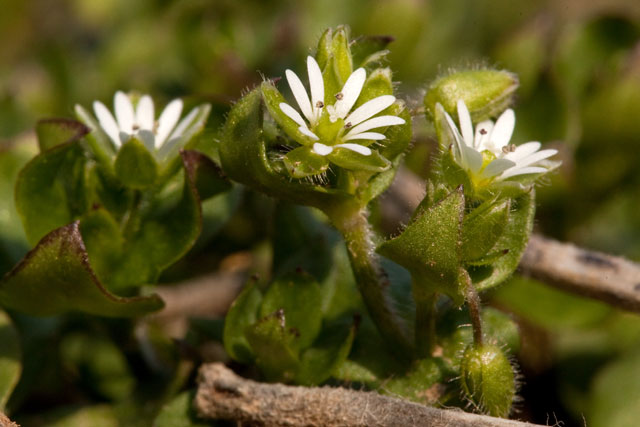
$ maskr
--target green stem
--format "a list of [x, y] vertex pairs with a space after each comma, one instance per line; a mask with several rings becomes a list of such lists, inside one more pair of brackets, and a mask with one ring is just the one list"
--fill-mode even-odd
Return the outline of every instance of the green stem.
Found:
[[342, 233], [346, 243], [350, 260], [357, 284], [368, 312], [383, 338], [387, 341], [398, 356], [405, 358], [411, 357], [412, 347], [409, 340], [407, 327], [393, 307], [388, 291], [390, 283], [386, 274], [380, 264], [380, 258], [375, 252], [372, 231], [367, 220], [366, 208], [362, 208], [352, 202], [335, 205], [326, 211], [335, 227]]
[[470, 277], [467, 271], [461, 268], [461, 275], [465, 284], [465, 296], [471, 319], [473, 331], [474, 344], [480, 347], [483, 343], [482, 323], [481, 316], [481, 301], [478, 293], [474, 286]]
[[424, 294], [418, 290], [424, 287], [418, 286], [414, 280], [413, 287], [413, 292], [416, 304], [415, 340], [416, 344], [416, 353], [419, 358], [425, 358], [432, 355], [436, 340], [435, 323], [436, 314], [435, 307], [437, 299], [437, 293]]

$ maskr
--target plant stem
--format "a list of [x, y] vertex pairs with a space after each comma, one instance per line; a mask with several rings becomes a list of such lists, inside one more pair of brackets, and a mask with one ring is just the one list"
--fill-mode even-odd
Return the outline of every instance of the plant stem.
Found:
[[467, 271], [461, 268], [461, 275], [465, 283], [465, 297], [468, 306], [472, 324], [474, 343], [477, 347], [483, 345], [483, 339], [481, 315], [481, 301], [478, 293], [474, 286], [470, 277]]
[[360, 207], [355, 203], [342, 203], [324, 211], [329, 215], [333, 224], [341, 233], [345, 240], [351, 264], [356, 280], [357, 285], [369, 314], [383, 338], [388, 342], [397, 355], [406, 358], [412, 351], [407, 328], [395, 310], [388, 294], [390, 283], [386, 274], [381, 266], [379, 257], [375, 252], [372, 232], [368, 223], [366, 209]]
[[415, 338], [416, 346], [416, 353], [419, 358], [423, 358], [431, 356], [435, 345], [436, 334], [435, 333], [435, 306], [438, 296], [436, 292], [425, 294], [419, 291], [422, 287], [417, 286], [414, 280], [413, 287], [413, 293], [416, 304]]

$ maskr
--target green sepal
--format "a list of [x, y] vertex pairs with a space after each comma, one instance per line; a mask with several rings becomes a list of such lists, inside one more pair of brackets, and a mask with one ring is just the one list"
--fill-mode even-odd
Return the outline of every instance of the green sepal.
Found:
[[[383, 95], [392, 95], [393, 91], [392, 74], [390, 68], [378, 68], [368, 75], [361, 92], [353, 108], [353, 110], [370, 100]], [[385, 114], [386, 110], [379, 114]]]
[[155, 182], [158, 175], [158, 165], [154, 157], [142, 141], [135, 137], [132, 137], [120, 147], [114, 165], [116, 175], [122, 184], [133, 189], [144, 189], [152, 186]]
[[425, 108], [428, 118], [434, 118], [436, 105], [441, 104], [452, 117], [457, 117], [457, 100], [464, 100], [474, 122], [479, 122], [495, 116], [505, 110], [511, 102], [514, 93], [518, 86], [517, 76], [507, 71], [486, 69], [456, 72], [440, 78], [431, 84], [424, 99]]
[[459, 284], [458, 278], [460, 265], [461, 230], [465, 204], [465, 199], [462, 189], [458, 188], [449, 194], [446, 198], [429, 208], [419, 213], [400, 235], [381, 244], [377, 249], [379, 253], [408, 269], [412, 273], [414, 293], [426, 296], [439, 292], [446, 294], [458, 305], [464, 301], [463, 286]]
[[325, 172], [329, 166], [329, 162], [326, 157], [315, 153], [310, 147], [302, 146], [304, 147], [299, 147], [287, 153], [283, 158], [284, 164], [289, 174], [294, 178], [303, 178], [309, 176], [321, 174]]
[[258, 318], [258, 312], [262, 299], [262, 294], [256, 284], [252, 279], [245, 286], [243, 290], [234, 301], [230, 307], [225, 317], [223, 336], [223, 341], [225, 349], [231, 358], [237, 361], [248, 364], [252, 362], [254, 358], [253, 352], [245, 335], [245, 331], [249, 326], [254, 324]]
[[273, 169], [268, 155], [263, 130], [263, 122], [262, 93], [260, 87], [250, 92], [238, 101], [230, 112], [224, 127], [220, 145], [220, 159], [222, 168], [229, 178], [275, 197], [282, 198], [300, 204], [313, 206], [322, 209], [327, 209], [349, 197], [346, 193], [329, 189], [303, 181], [291, 181], [290, 177]]
[[369, 68], [379, 64], [385, 59], [389, 52], [386, 48], [394, 39], [389, 36], [361, 36], [351, 42], [351, 50], [354, 66], [356, 68], [362, 67]]
[[412, 128], [412, 121], [410, 112], [406, 109], [402, 103], [397, 101], [387, 109], [388, 114], [397, 116], [405, 120], [405, 124], [399, 125], [389, 126], [385, 132], [387, 138], [383, 141], [381, 141], [382, 147], [378, 150], [382, 156], [393, 161], [403, 154], [407, 151], [413, 135]]
[[350, 170], [374, 172], [383, 172], [387, 170], [391, 167], [391, 162], [385, 158], [376, 150], [370, 150], [372, 151], [370, 155], [366, 156], [346, 148], [337, 147], [327, 156], [331, 163], [333, 163], [343, 168]]
[[353, 71], [353, 66], [351, 53], [349, 45], [349, 37], [347, 27], [341, 26], [336, 28], [333, 36], [331, 48], [332, 49], [333, 65], [334, 72], [338, 79], [339, 84], [343, 86]]
[[37, 121], [35, 129], [41, 153], [58, 145], [72, 142], [80, 139], [90, 132], [90, 129], [80, 122], [74, 120], [62, 118], [56, 118], [52, 119], [44, 119]]
[[503, 233], [509, 220], [510, 199], [504, 199], [498, 202], [491, 200], [483, 203], [465, 216], [463, 223], [461, 256], [463, 262], [474, 261], [486, 256]]
[[300, 125], [298, 124], [292, 119], [283, 113], [280, 107], [280, 103], [287, 103], [285, 99], [275, 86], [271, 81], [265, 81], [260, 85], [260, 89], [264, 103], [270, 115], [284, 132], [291, 138], [302, 145], [312, 145], [315, 141], [311, 138], [301, 133], [298, 129]]
[[364, 204], [366, 204], [380, 195], [393, 183], [399, 166], [403, 156], [398, 156], [392, 163], [392, 167], [383, 172], [377, 174], [372, 178], [368, 182], [359, 196], [359, 200]]
[[530, 236], [533, 226], [535, 211], [535, 194], [534, 189], [512, 200], [509, 212], [509, 219], [502, 234], [493, 247], [498, 251], [502, 251], [503, 255], [498, 257], [491, 263], [481, 267], [469, 268], [469, 273], [477, 290], [482, 291], [498, 285], [508, 278], [517, 268]]
[[4, 411], [7, 402], [21, 375], [22, 369], [22, 354], [19, 335], [10, 318], [4, 311], [0, 310], [0, 344], [0, 375], [0, 411]]
[[39, 241], [44, 235], [76, 219], [85, 212], [87, 204], [85, 193], [85, 179], [84, 168], [87, 161], [79, 141], [73, 141], [68, 143], [59, 145], [41, 153], [28, 162], [21, 171], [16, 182], [15, 193], [16, 209], [20, 216], [28, 240], [32, 245]]
[[183, 150], [180, 152], [183, 165], [188, 174], [190, 179], [194, 184], [199, 196], [200, 200], [203, 201], [221, 193], [231, 190], [231, 184], [226, 178], [220, 167], [213, 162], [210, 158], [198, 151], [192, 150]]
[[385, 394], [402, 397], [415, 402], [426, 405], [433, 405], [437, 403], [440, 396], [436, 393], [427, 393], [434, 385], [445, 382], [445, 373], [448, 373], [445, 363], [440, 358], [426, 358], [415, 361], [407, 373], [401, 376], [395, 377], [388, 380], [383, 383], [382, 390]]
[[283, 311], [286, 331], [294, 331], [297, 336], [295, 341], [296, 351], [310, 346], [318, 335], [322, 322], [322, 289], [313, 277], [303, 271], [299, 271], [278, 279], [271, 283], [263, 298], [260, 310], [260, 318], [265, 317], [279, 310]]
[[279, 310], [261, 319], [256, 323], [246, 328], [245, 335], [255, 356], [255, 362], [261, 370], [268, 381], [279, 381], [288, 382], [294, 379], [299, 365], [298, 353], [295, 349], [300, 347], [296, 342], [298, 337], [297, 332], [286, 327], [285, 315], [283, 310]]
[[325, 105], [334, 105], [337, 99], [336, 96], [343, 89], [343, 84], [339, 81], [338, 77], [335, 72], [334, 62], [335, 60], [332, 55], [329, 59], [328, 63], [322, 71], [322, 75], [323, 77], [325, 94], [324, 95], [324, 101]]
[[3, 306], [37, 316], [51, 316], [71, 311], [79, 311], [107, 317], [127, 317], [144, 315], [162, 308], [164, 304], [158, 296], [122, 298], [110, 293], [98, 280], [88, 261], [88, 257], [80, 231], [78, 221], [55, 230], [44, 237], [32, 251], [0, 281], [0, 302]]
[[296, 383], [309, 386], [321, 384], [332, 376], [335, 370], [344, 363], [348, 356], [352, 346], [356, 331], [355, 325], [347, 329], [342, 324], [335, 327], [325, 329], [313, 347], [309, 348], [302, 354], [299, 368], [296, 374]]
[[319, 40], [317, 46], [315, 58], [321, 70], [325, 69], [329, 61], [332, 56], [332, 50], [333, 30], [329, 28], [324, 31]]
[[496, 345], [485, 344], [480, 346], [471, 345], [464, 352], [461, 363], [461, 373], [460, 377], [462, 388], [466, 396], [480, 411], [496, 417], [508, 417], [516, 391], [515, 375], [512, 366], [503, 351]]

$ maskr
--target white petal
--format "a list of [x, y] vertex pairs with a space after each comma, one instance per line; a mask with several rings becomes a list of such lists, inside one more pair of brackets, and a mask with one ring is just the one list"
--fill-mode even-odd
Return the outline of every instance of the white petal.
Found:
[[466, 164], [463, 166], [472, 171], [474, 174], [479, 172], [482, 166], [483, 162], [483, 157], [481, 153], [477, 151], [473, 148], [463, 144], [462, 148], [465, 153], [465, 158]]
[[171, 134], [168, 139], [169, 141], [175, 138], [182, 136], [185, 131], [191, 124], [194, 119], [199, 112], [200, 109], [197, 107], [191, 110], [188, 115], [183, 118], [179, 123]]
[[463, 147], [463, 146], [467, 145], [463, 141], [459, 131], [453, 120], [450, 116], [438, 102], [436, 108], [440, 109], [444, 114], [445, 118], [450, 129], [453, 134], [456, 147], [456, 151], [459, 157], [459, 163], [463, 165], [468, 165]]
[[527, 156], [539, 150], [541, 146], [540, 142], [527, 142], [516, 147], [515, 151], [508, 153], [501, 157], [517, 162]]
[[295, 99], [299, 106], [302, 112], [309, 122], [312, 122], [314, 119], [313, 111], [309, 97], [303, 84], [296, 74], [290, 70], [286, 70], [285, 74], [290, 87]]
[[282, 112], [290, 118], [299, 125], [302, 126], [306, 126], [306, 124], [304, 120], [297, 110], [285, 103], [280, 103], [279, 106]]
[[183, 108], [183, 102], [179, 99], [175, 99], [167, 105], [161, 114], [158, 120], [158, 128], [156, 134], [156, 141], [155, 139], [156, 148], [161, 147], [175, 126], [179, 119]]
[[465, 144], [470, 147], [474, 146], [473, 132], [473, 128], [471, 119], [470, 114], [463, 100], [458, 100], [457, 104], [457, 108], [459, 120], [460, 128]]
[[554, 155], [558, 152], [554, 149], [547, 149], [545, 150], [539, 151], [521, 159], [517, 163], [517, 167], [523, 167], [528, 166], [545, 159]]
[[148, 95], [143, 95], [139, 100], [136, 109], [136, 116], [135, 121], [138, 126], [142, 129], [153, 130], [155, 117], [154, 106], [152, 98]]
[[486, 149], [490, 149], [487, 144], [488, 144], [494, 125], [491, 120], [487, 120], [477, 124], [476, 129], [474, 141], [474, 148], [481, 152]]
[[359, 68], [351, 74], [345, 83], [341, 91], [342, 99], [335, 102], [336, 112], [339, 118], [345, 118], [357, 100], [360, 94], [366, 79], [366, 72], [363, 68]]
[[499, 159], [495, 159], [488, 164], [482, 172], [482, 177], [490, 178], [495, 176], [514, 166], [515, 166], [515, 162], [506, 159], [502, 159], [498, 158]]
[[120, 146], [121, 144], [119, 136], [119, 127], [110, 111], [106, 107], [103, 103], [99, 101], [94, 101], [93, 106], [94, 112], [98, 120], [100, 125], [103, 130], [114, 143], [116, 146]]
[[315, 117], [314, 122], [319, 120], [322, 109], [317, 107], [319, 102], [322, 106], [324, 103], [324, 83], [321, 71], [316, 61], [313, 57], [309, 56], [307, 58], [307, 65], [311, 97], [312, 109]]
[[337, 144], [335, 147], [345, 148], [358, 153], [365, 156], [368, 156], [372, 154], [372, 152], [370, 148], [357, 144], [350, 143], [347, 143], [343, 144]]
[[311, 131], [305, 125], [299, 127], [298, 130], [305, 135], [313, 139], [313, 140], [317, 140], [319, 139], [318, 136]]
[[114, 106], [115, 114], [120, 130], [129, 134], [133, 132], [133, 126], [135, 118], [133, 106], [129, 97], [121, 91], [117, 91], [114, 97]]
[[312, 148], [315, 153], [321, 155], [321, 156], [325, 156], [329, 154], [333, 151], [333, 147], [320, 143], [314, 143], [313, 147]]
[[490, 141], [497, 151], [508, 144], [512, 136], [515, 125], [515, 115], [513, 109], [508, 109], [499, 117], [495, 124], [491, 133]]
[[155, 136], [151, 130], [143, 129], [141, 131], [137, 132], [136, 136], [139, 140], [143, 142], [143, 143], [147, 149], [152, 150], [155, 148]]
[[396, 99], [393, 95], [382, 95], [364, 103], [355, 110], [345, 119], [345, 123], [349, 123], [354, 126], [382, 111], [394, 103]]
[[376, 128], [404, 124], [405, 120], [397, 116], [385, 115], [387, 116], [378, 116], [363, 122], [360, 124], [350, 129], [346, 136], [352, 135]]
[[351, 135], [348, 135], [342, 138], [344, 141], [351, 140], [382, 140], [386, 138], [387, 137], [383, 134], [375, 132], [364, 132], [355, 134]]
[[538, 173], [542, 173], [547, 172], [547, 168], [540, 167], [530, 166], [532, 167], [517, 168], [513, 168], [506, 171], [501, 175], [502, 180], [507, 178], [519, 175]]

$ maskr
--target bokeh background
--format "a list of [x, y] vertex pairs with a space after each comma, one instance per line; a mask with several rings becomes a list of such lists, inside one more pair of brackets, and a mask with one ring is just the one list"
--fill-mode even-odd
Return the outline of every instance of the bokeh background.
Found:
[[[182, 96], [189, 105], [205, 101], [214, 105], [207, 132], [213, 138], [233, 100], [264, 77], [279, 77], [287, 67], [301, 72], [303, 61], [327, 26], [350, 25], [353, 35], [393, 35], [389, 60], [401, 96], [417, 109], [430, 82], [452, 69], [496, 67], [515, 71], [521, 79], [515, 105], [517, 120], [514, 143], [537, 140], [559, 149], [563, 167], [540, 187], [536, 231], [555, 238], [640, 261], [640, 3], [636, 0], [400, 0], [396, 1], [334, 0], [136, 0], [3, 0], [0, 21], [0, 272], [7, 272], [28, 249], [13, 205], [12, 186], [20, 167], [35, 153], [33, 126], [40, 117], [72, 117], [74, 104], [88, 105], [97, 98], [109, 105], [117, 89], [147, 92], [161, 102]], [[640, 316], [615, 310], [603, 304], [563, 293], [531, 280], [517, 277], [487, 297], [488, 302], [513, 313], [522, 328], [523, 346], [518, 358], [523, 377], [519, 417], [542, 423], [561, 421], [566, 425], [635, 426], [640, 418]], [[199, 245], [187, 259], [164, 275], [170, 282], [218, 267], [220, 258], [234, 251], [259, 250], [266, 235], [264, 219], [254, 206], [260, 202], [248, 196], [231, 222], [207, 242]], [[430, 126], [421, 115], [415, 119], [415, 143], [407, 158], [407, 166], [419, 176], [426, 176], [434, 143]], [[45, 412], [57, 406], [45, 392], [33, 397], [24, 386], [10, 408], [19, 415]], [[80, 393], [79, 402], [109, 401], [109, 396]], [[52, 335], [50, 352], [55, 353], [62, 338]], [[47, 324], [37, 323], [38, 333], [47, 335]]]

